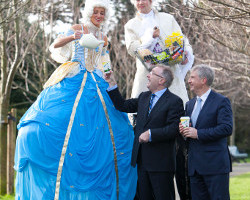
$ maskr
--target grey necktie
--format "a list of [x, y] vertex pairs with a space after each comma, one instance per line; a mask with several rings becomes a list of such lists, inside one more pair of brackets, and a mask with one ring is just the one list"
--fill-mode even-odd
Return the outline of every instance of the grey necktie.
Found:
[[202, 99], [198, 97], [197, 100], [197, 104], [195, 109], [192, 114], [191, 118], [193, 127], [195, 127], [197, 120], [199, 114], [201, 109], [201, 105]]

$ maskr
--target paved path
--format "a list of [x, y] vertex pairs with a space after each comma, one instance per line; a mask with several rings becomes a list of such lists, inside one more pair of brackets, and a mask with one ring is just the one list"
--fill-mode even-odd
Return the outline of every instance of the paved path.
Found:
[[233, 169], [231, 173], [230, 174], [231, 177], [240, 175], [246, 173], [250, 173], [250, 163], [234, 163], [233, 165]]
[[[230, 172], [230, 177], [232, 177], [247, 173], [250, 173], [250, 163], [234, 163], [233, 165], [233, 169], [231, 173]], [[178, 193], [177, 188], [175, 188], [176, 194], [176, 200], [180, 200]]]

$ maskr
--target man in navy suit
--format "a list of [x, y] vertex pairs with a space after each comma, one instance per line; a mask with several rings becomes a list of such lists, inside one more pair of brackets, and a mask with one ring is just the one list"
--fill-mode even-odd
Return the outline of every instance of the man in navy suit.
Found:
[[193, 200], [230, 200], [229, 189], [229, 174], [231, 170], [231, 161], [227, 143], [227, 137], [231, 135], [233, 126], [231, 105], [229, 99], [211, 90], [210, 86], [211, 86], [214, 79], [214, 71], [209, 67], [205, 65], [196, 65], [191, 71], [190, 77], [188, 81], [190, 88], [197, 96], [186, 103], [186, 115], [190, 117], [192, 126], [185, 128], [180, 124], [179, 126], [181, 134], [187, 139], [189, 144], [188, 151], [188, 174], [190, 177], [191, 195]]
[[124, 100], [118, 90], [114, 78], [107, 75], [105, 78], [109, 85], [108, 93], [116, 108], [117, 109], [123, 112], [133, 113], [137, 112], [137, 122], [135, 128], [135, 135], [131, 161], [132, 167], [137, 165], [138, 173], [138, 188], [140, 200], [174, 200], [175, 198], [174, 181], [173, 181], [176, 164], [176, 154], [175, 139], [179, 132], [179, 122], [180, 116], [184, 114], [183, 103], [181, 99], [169, 91], [168, 88], [171, 84], [173, 79], [173, 74], [170, 68], [162, 65], [158, 65], [147, 75], [148, 81], [147, 86], [149, 91], [141, 93], [138, 98]]

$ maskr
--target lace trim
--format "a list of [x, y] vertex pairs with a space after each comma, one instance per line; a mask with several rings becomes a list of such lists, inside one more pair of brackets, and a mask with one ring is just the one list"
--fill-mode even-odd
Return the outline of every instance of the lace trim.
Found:
[[93, 33], [94, 36], [98, 38], [100, 34], [100, 28], [96, 26], [91, 22], [87, 23], [85, 25], [87, 28], [89, 32]]

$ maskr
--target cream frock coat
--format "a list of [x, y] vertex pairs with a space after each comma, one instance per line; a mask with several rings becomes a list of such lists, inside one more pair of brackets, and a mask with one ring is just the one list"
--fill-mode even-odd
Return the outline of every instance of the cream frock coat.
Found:
[[[194, 59], [192, 48], [189, 43], [185, 37], [184, 43], [185, 49], [188, 53], [187, 57], [189, 61], [186, 65], [177, 64], [171, 67], [174, 73], [174, 79], [172, 84], [169, 89], [173, 93], [177, 95], [182, 99], [184, 104], [188, 101], [188, 97], [186, 88], [184, 80], [187, 72], [192, 66]], [[128, 21], [125, 26], [125, 38], [126, 46], [128, 51], [131, 56], [135, 57], [135, 51], [141, 46], [142, 42], [141, 31], [145, 29], [142, 17], [137, 13], [136, 17]], [[174, 32], [181, 31], [180, 27], [172, 15], [154, 10], [153, 9], [154, 14], [153, 18], [160, 30], [160, 38], [164, 40], [165, 37], [172, 34]], [[131, 98], [137, 98], [141, 92], [147, 91], [147, 81], [148, 83], [147, 77], [148, 71], [138, 58], [136, 58], [136, 65], [137, 69], [133, 85]]]

